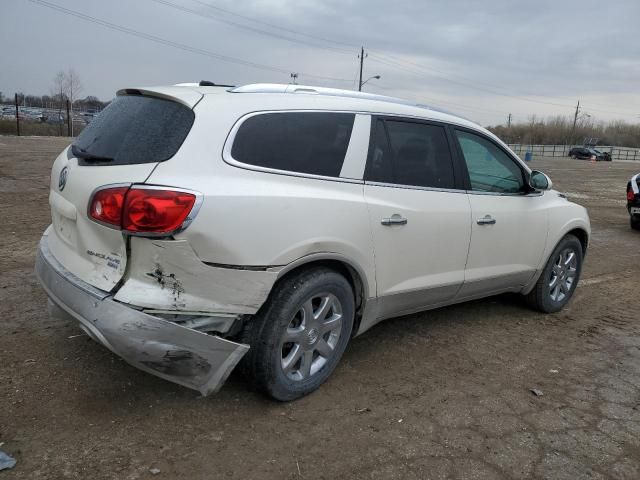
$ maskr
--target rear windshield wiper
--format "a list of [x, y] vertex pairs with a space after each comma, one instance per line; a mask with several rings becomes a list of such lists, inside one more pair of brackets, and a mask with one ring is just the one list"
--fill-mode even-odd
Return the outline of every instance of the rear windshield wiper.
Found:
[[103, 162], [112, 162], [115, 160], [111, 157], [101, 156], [92, 154], [81, 148], [75, 145], [72, 145], [72, 152], [75, 157], [90, 161]]

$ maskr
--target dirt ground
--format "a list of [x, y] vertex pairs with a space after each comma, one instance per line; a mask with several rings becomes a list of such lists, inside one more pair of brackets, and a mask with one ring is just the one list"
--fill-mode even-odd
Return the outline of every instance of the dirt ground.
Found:
[[[234, 373], [220, 393], [207, 398], [134, 369], [84, 335], [73, 322], [48, 319], [45, 297], [32, 272], [37, 242], [49, 222], [48, 183], [50, 164], [68, 139], [0, 137], [0, 207], [4, 235], [0, 236], [0, 447], [18, 460], [15, 469], [0, 472], [1, 480], [36, 478], [52, 479], [241, 478], [280, 479], [350, 478], [459, 479], [541, 478], [558, 479], [607, 478], [640, 479], [640, 233], [631, 231], [625, 206], [625, 182], [640, 169], [640, 163], [597, 163], [558, 158], [533, 160], [531, 166], [549, 173], [557, 188], [590, 209], [593, 232], [581, 283], [569, 307], [557, 314], [544, 315], [528, 310], [517, 295], [502, 296], [386, 321], [352, 342], [335, 374], [318, 392], [290, 404], [277, 403], [252, 390], [242, 377]], [[545, 394], [537, 397], [529, 391], [535, 387]]]

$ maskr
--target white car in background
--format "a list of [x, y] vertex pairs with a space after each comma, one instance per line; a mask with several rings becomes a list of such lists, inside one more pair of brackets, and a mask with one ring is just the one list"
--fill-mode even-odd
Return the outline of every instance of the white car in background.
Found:
[[506, 292], [521, 292], [532, 306], [543, 312], [557, 312], [569, 301], [577, 285], [590, 234], [588, 212], [554, 190], [544, 173], [532, 171], [495, 136], [467, 120], [407, 101], [348, 91], [291, 85], [251, 85], [234, 88], [205, 83], [124, 90], [56, 160], [52, 168], [50, 192], [52, 223], [41, 240], [35, 269], [55, 311], [75, 318], [86, 333], [138, 368], [206, 394], [216, 391], [239, 362], [256, 384], [278, 400], [292, 400], [318, 388], [335, 369], [350, 339], [384, 319]]

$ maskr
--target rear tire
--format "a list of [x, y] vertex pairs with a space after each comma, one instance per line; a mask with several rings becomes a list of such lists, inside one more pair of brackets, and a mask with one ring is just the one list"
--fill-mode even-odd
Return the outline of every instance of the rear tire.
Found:
[[550, 256], [548, 261], [533, 290], [525, 296], [527, 303], [533, 308], [544, 313], [552, 313], [561, 310], [570, 300], [580, 279], [583, 257], [582, 243], [573, 235], [566, 235], [558, 244]]
[[320, 387], [333, 372], [342, 356], [350, 339], [354, 321], [355, 307], [354, 295], [350, 284], [341, 274], [324, 267], [306, 269], [285, 278], [276, 284], [269, 298], [256, 315], [248, 321], [242, 335], [242, 341], [252, 347], [242, 360], [242, 369], [255, 385], [275, 399], [282, 401], [290, 401], [310, 393]]
[[630, 225], [632, 229], [636, 230], [640, 230], [640, 219], [635, 219], [634, 217], [630, 217]]

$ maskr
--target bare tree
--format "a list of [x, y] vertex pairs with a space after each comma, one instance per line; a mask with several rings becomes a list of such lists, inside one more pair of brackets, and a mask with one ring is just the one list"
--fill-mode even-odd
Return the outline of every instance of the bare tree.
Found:
[[51, 95], [58, 106], [58, 117], [56, 120], [59, 126], [59, 134], [62, 135], [62, 123], [59, 121], [62, 116], [62, 111], [64, 102], [66, 99], [65, 93], [66, 81], [66, 75], [63, 71], [59, 71], [56, 75], [54, 79], [54, 84], [51, 90]]
[[82, 90], [82, 84], [78, 75], [73, 68], [69, 68], [65, 75], [64, 89], [67, 97], [70, 103], [70, 114], [71, 136], [75, 135], [74, 134], [73, 115], [73, 104], [79, 95]]

